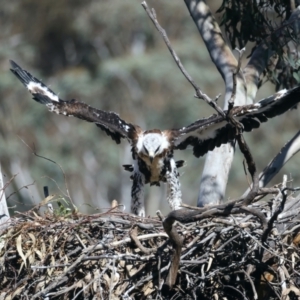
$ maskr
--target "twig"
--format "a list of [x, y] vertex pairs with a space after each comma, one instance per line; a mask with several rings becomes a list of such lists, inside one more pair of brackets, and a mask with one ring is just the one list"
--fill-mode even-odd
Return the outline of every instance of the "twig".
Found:
[[228, 288], [232, 289], [242, 296], [243, 298], [243, 299], [247, 300], [246, 296], [236, 288], [232, 286], [228, 285], [224, 285], [224, 288]]
[[221, 250], [227, 246], [227, 244], [228, 244], [230, 243], [241, 235], [241, 233], [239, 233], [237, 234], [223, 243], [220, 247], [215, 250], [217, 252], [221, 251]]
[[[254, 199], [257, 195], [259, 187], [259, 182], [256, 170], [256, 166], [251, 153], [247, 144], [242, 135], [241, 131], [240, 130], [238, 136], [237, 134], [237, 139], [239, 146], [239, 147], [245, 158], [247, 163], [248, 169], [251, 175], [253, 183], [250, 191], [245, 197], [243, 200], [242, 204], [246, 206], [250, 204]], [[238, 129], [240, 127], [237, 127], [237, 131]]]
[[[1, 164], [0, 166], [0, 177], [1, 175], [0, 180], [0, 201], [2, 201], [2, 198], [7, 198], [5, 196], [5, 190], [10, 184], [18, 174], [13, 175], [9, 180], [9, 181], [4, 184], [2, 176]], [[5, 200], [7, 199], [3, 199]]]
[[148, 261], [155, 257], [153, 256], [155, 255], [143, 256], [135, 254], [126, 254], [110, 255], [102, 254], [104, 255], [92, 256], [86, 256], [82, 258], [80, 262], [87, 261], [91, 261], [95, 260], [97, 261], [102, 259], [115, 260], [135, 261]]
[[[29, 186], [33, 185], [35, 182], [34, 180], [34, 182], [28, 185], [23, 186], [16, 191], [18, 192], [14, 192], [10, 194], [10, 195], [6, 197], [6, 201], [7, 200], [13, 195], [20, 191], [21, 189], [26, 188]], [[3, 189], [1, 189], [0, 191], [3, 190], [4, 193], [4, 191], [14, 179], [18, 174], [14, 174], [10, 179], [4, 186]], [[1, 198], [0, 200], [1, 202]]]
[[71, 264], [58, 264], [58, 265], [42, 266], [36, 266], [32, 265], [30, 266], [32, 270], [33, 269], [45, 269], [56, 268], [68, 266]]
[[[108, 268], [104, 268], [104, 269], [99, 276], [100, 277], [97, 277], [89, 283], [83, 288], [78, 292], [77, 293], [72, 299], [73, 300], [75, 300], [83, 291], [89, 287], [89, 285], [90, 285], [101, 278]], [[99, 284], [99, 288], [101, 288], [100, 286]]]
[[64, 178], [65, 186], [67, 194], [67, 196], [72, 204], [75, 209], [75, 206], [71, 196], [69, 192], [67, 181], [66, 175], [61, 165], [58, 163], [50, 159], [43, 156], [37, 154], [35, 149], [32, 149], [23, 139], [19, 137], [22, 142], [31, 150], [34, 155], [38, 157], [53, 163], [57, 165], [60, 169], [62, 173]]
[[267, 224], [268, 224], [267, 220], [264, 214], [260, 211], [252, 207], [241, 206], [243, 207], [239, 208], [243, 211], [245, 211], [249, 212], [253, 215], [257, 217], [261, 222], [263, 230], [265, 230], [267, 228]]
[[255, 286], [249, 274], [244, 270], [241, 271], [245, 274], [245, 275], [249, 281], [250, 282], [253, 293], [253, 299], [256, 299], [254, 300], [258, 299], [257, 293], [255, 287]]
[[[266, 245], [265, 244], [266, 240], [270, 233], [273, 228], [273, 225], [274, 223], [277, 219], [280, 213], [284, 210], [284, 206], [287, 198], [287, 196], [286, 192], [287, 188], [284, 188], [281, 192], [282, 196], [282, 200], [277, 210], [270, 219], [267, 225], [267, 227], [264, 231], [261, 238], [262, 244]], [[263, 256], [263, 249], [265, 248], [262, 248], [261, 259]]]
[[294, 155], [299, 152], [300, 148], [300, 131], [298, 131], [293, 138], [289, 141], [283, 146], [278, 154], [271, 160], [267, 166], [259, 176], [259, 181], [260, 187], [263, 187], [267, 185], [267, 184]]
[[137, 234], [137, 226], [133, 226], [132, 230], [129, 231], [129, 234], [132, 240], [136, 245], [143, 253], [147, 255], [152, 253], [156, 251], [158, 249], [154, 248], [148, 248], [144, 247], [138, 239]]
[[180, 70], [185, 77], [195, 90], [196, 94], [196, 97], [203, 100], [208, 104], [214, 109], [215, 109], [217, 113], [225, 119], [225, 114], [223, 110], [216, 104], [216, 101], [219, 97], [218, 95], [215, 100], [215, 101], [211, 100], [206, 94], [202, 92], [200, 88], [194, 81], [182, 64], [174, 49], [173, 49], [166, 33], [157, 20], [155, 11], [154, 9], [150, 10], [145, 0], [141, 4], [145, 10], [158, 31], [161, 35], [171, 54]]
[[171, 241], [173, 245], [174, 249], [174, 253], [171, 260], [171, 265], [166, 281], [166, 285], [170, 288], [172, 288], [175, 284], [178, 272], [180, 260], [180, 257], [182, 249], [182, 239], [179, 235], [174, 226], [175, 219], [170, 218], [166, 218], [163, 222], [163, 226]]

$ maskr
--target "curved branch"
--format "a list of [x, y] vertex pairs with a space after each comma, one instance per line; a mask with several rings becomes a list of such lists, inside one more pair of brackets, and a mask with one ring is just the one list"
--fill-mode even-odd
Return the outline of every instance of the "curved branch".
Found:
[[[204, 0], [185, 0], [185, 3], [194, 21], [205, 44], [213, 62], [220, 73], [225, 83], [226, 89], [224, 109], [227, 109], [227, 102], [232, 94], [233, 82], [232, 74], [238, 69], [238, 63], [231, 50], [224, 40], [223, 36], [218, 24], [214, 18], [209, 8]], [[237, 101], [236, 105], [241, 105], [246, 103], [244, 81], [242, 74], [239, 72], [237, 79]]]
[[[259, 187], [265, 187], [281, 169], [294, 155], [300, 151], [300, 131], [298, 131], [296, 135], [288, 142], [282, 148], [278, 154], [272, 159], [259, 176]], [[243, 195], [243, 197], [249, 193], [250, 189], [249, 187]]]
[[300, 131], [298, 131], [296, 135], [288, 142], [287, 142], [277, 155], [274, 157], [268, 165], [259, 176], [259, 186], [262, 187], [266, 186], [271, 180], [280, 170], [295, 154], [299, 152], [300, 148]]
[[203, 100], [207, 103], [213, 108], [217, 111], [217, 113], [225, 118], [225, 115], [222, 109], [217, 106], [216, 100], [214, 101], [208, 97], [205, 93], [202, 92], [200, 88], [195, 82], [191, 76], [184, 67], [172, 46], [168, 37], [165, 30], [162, 28], [158, 21], [156, 17], [156, 14], [154, 9], [150, 10], [145, 0], [141, 4], [145, 10], [158, 31], [159, 31], [174, 60], [182, 73], [193, 87], [194, 88], [196, 93], [195, 97], [196, 97]]
[[231, 51], [227, 45], [224, 40], [220, 29], [216, 21], [212, 15], [209, 8], [205, 2], [206, 1], [185, 0], [185, 4], [186, 4], [191, 15], [197, 27], [210, 55], [212, 60], [216, 66], [224, 80], [226, 82], [228, 75], [233, 73], [237, 66], [237, 62]]

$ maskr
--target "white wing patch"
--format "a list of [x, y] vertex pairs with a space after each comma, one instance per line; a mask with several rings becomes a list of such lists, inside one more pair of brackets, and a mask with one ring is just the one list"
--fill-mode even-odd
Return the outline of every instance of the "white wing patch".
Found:
[[[52, 103], [50, 103], [46, 104], [46, 105], [51, 113], [52, 112], [53, 112], [57, 114], [60, 114], [60, 110]], [[61, 113], [64, 115], [67, 115], [67, 113], [65, 112]]]
[[32, 94], [39, 94], [37, 93], [44, 95], [48, 97], [53, 101], [59, 102], [59, 97], [55, 94], [50, 91], [46, 86], [41, 85], [41, 83], [39, 83], [31, 81], [27, 86], [27, 88], [30, 92]]
[[275, 99], [273, 100], [276, 100], [284, 96], [287, 92], [287, 90], [285, 89], [278, 91], [275, 96]]

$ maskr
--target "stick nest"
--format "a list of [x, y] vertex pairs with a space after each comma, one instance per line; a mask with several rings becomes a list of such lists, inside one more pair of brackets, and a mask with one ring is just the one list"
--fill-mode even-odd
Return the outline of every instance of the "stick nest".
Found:
[[116, 209], [106, 213], [88, 216], [73, 214], [66, 216], [51, 214], [40, 217], [32, 211], [12, 219], [10, 225], [2, 232], [0, 240], [0, 299], [229, 299], [300, 299], [300, 255], [299, 244], [300, 240], [299, 197], [294, 198], [291, 194], [286, 202], [285, 208], [277, 217], [265, 238], [262, 220], [250, 210], [259, 210], [265, 217], [268, 225], [282, 199], [273, 197], [267, 201], [257, 202], [249, 206], [249, 211], [230, 214], [226, 216], [208, 216], [199, 221], [183, 224], [176, 221], [173, 226], [183, 241], [175, 286], [171, 287], [165, 283], [174, 257], [174, 247], [164, 229], [162, 221], [158, 218], [141, 218], [120, 212]]

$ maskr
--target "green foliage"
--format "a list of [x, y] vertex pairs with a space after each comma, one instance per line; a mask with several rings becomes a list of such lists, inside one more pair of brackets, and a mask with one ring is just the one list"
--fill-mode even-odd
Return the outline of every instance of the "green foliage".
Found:
[[58, 208], [54, 210], [54, 215], [59, 216], [66, 217], [71, 215], [72, 211], [72, 210], [69, 205], [68, 201], [66, 199], [62, 198], [60, 202], [60, 200], [57, 200], [57, 202]]
[[222, 14], [221, 21], [233, 49], [237, 47], [241, 49], [246, 46], [249, 42], [254, 43], [252, 53], [261, 42], [266, 42], [274, 52], [275, 58], [265, 71], [268, 79], [276, 86], [276, 90], [284, 88], [290, 88], [300, 83], [297, 74], [299, 70], [299, 54], [297, 48], [299, 44], [298, 32], [295, 32], [295, 22], [288, 22], [293, 8], [291, 6], [293, 1], [276, 0], [272, 1], [259, 0], [249, 1], [223, 0], [221, 7], [216, 11]]

